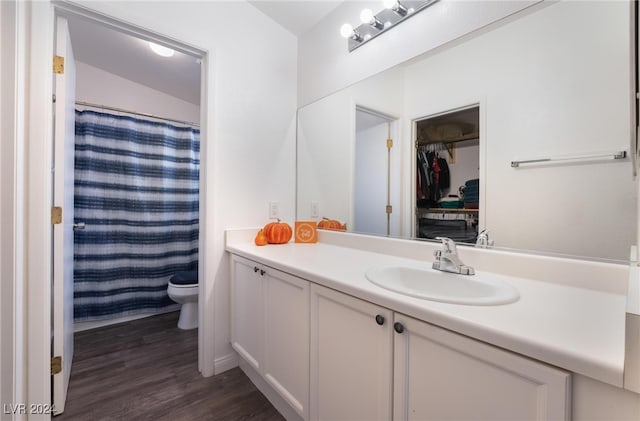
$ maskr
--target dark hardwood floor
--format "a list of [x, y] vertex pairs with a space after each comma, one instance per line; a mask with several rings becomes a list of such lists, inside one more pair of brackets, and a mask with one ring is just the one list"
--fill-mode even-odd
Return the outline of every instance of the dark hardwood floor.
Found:
[[74, 358], [65, 412], [55, 417], [55, 421], [88, 420], [279, 420], [284, 419], [238, 367], [216, 376], [205, 378], [197, 371], [197, 329], [185, 331], [176, 328], [178, 313], [174, 312], [83, 332], [76, 333]]

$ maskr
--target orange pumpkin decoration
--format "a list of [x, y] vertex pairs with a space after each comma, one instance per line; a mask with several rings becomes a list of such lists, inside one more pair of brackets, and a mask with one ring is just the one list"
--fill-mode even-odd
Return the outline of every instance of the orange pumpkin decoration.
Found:
[[323, 229], [335, 230], [346, 231], [346, 224], [343, 224], [336, 220], [328, 219], [330, 218], [323, 217], [323, 219], [317, 223], [318, 228]]
[[278, 218], [277, 222], [268, 223], [263, 230], [266, 236], [267, 242], [270, 244], [283, 244], [289, 242], [292, 236], [293, 232], [291, 226], [286, 223], [282, 222]]
[[263, 246], [267, 244], [268, 244], [267, 238], [263, 230], [261, 228], [257, 234], [254, 240], [255, 244], [258, 246]]

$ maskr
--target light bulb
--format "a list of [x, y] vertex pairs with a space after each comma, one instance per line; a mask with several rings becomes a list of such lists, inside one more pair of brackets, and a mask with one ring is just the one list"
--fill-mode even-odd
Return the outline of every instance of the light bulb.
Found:
[[387, 9], [393, 9], [397, 7], [398, 1], [396, 0], [384, 0], [384, 7]]
[[368, 9], [363, 9], [360, 14], [360, 18], [363, 23], [367, 24], [371, 24], [375, 22], [375, 18], [373, 13], [372, 10], [367, 8]]
[[354, 34], [354, 30], [352, 25], [348, 23], [346, 23], [341, 26], [340, 30], [340, 34], [345, 38], [351, 38]]
[[170, 57], [174, 55], [175, 51], [169, 48], [156, 44], [152, 42], [149, 42], [149, 45], [152, 51], [159, 55], [163, 57]]

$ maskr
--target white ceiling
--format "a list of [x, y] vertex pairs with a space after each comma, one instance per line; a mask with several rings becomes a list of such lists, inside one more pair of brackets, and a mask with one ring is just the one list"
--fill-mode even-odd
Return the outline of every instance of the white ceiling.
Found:
[[195, 57], [177, 52], [171, 57], [162, 57], [152, 52], [147, 42], [143, 40], [123, 33], [99, 24], [80, 18], [68, 17], [69, 27], [74, 55], [76, 60], [165, 93], [194, 104], [200, 105], [200, 65]]
[[302, 35], [318, 23], [323, 18], [338, 6], [344, 2], [344, 0], [284, 0], [280, 1], [264, 0], [249, 0], [249, 3], [261, 11], [290, 32], [297, 36]]
[[[200, 66], [195, 57], [177, 52], [170, 58], [161, 57], [151, 51], [146, 41], [123, 33], [100, 24], [78, 17], [68, 17], [72, 44], [76, 60], [165, 93], [194, 104], [200, 104]], [[343, 2], [343, 0], [252, 0], [248, 2], [297, 37], [307, 31]]]

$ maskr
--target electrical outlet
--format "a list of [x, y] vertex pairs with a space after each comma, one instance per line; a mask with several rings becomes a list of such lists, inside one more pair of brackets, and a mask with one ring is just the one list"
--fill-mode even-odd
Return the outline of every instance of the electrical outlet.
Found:
[[311, 204], [311, 218], [315, 218], [319, 217], [319, 202], [315, 201], [312, 201]]
[[269, 202], [269, 217], [270, 219], [274, 219], [279, 218], [279, 202], [277, 202], [271, 201], [273, 202]]

